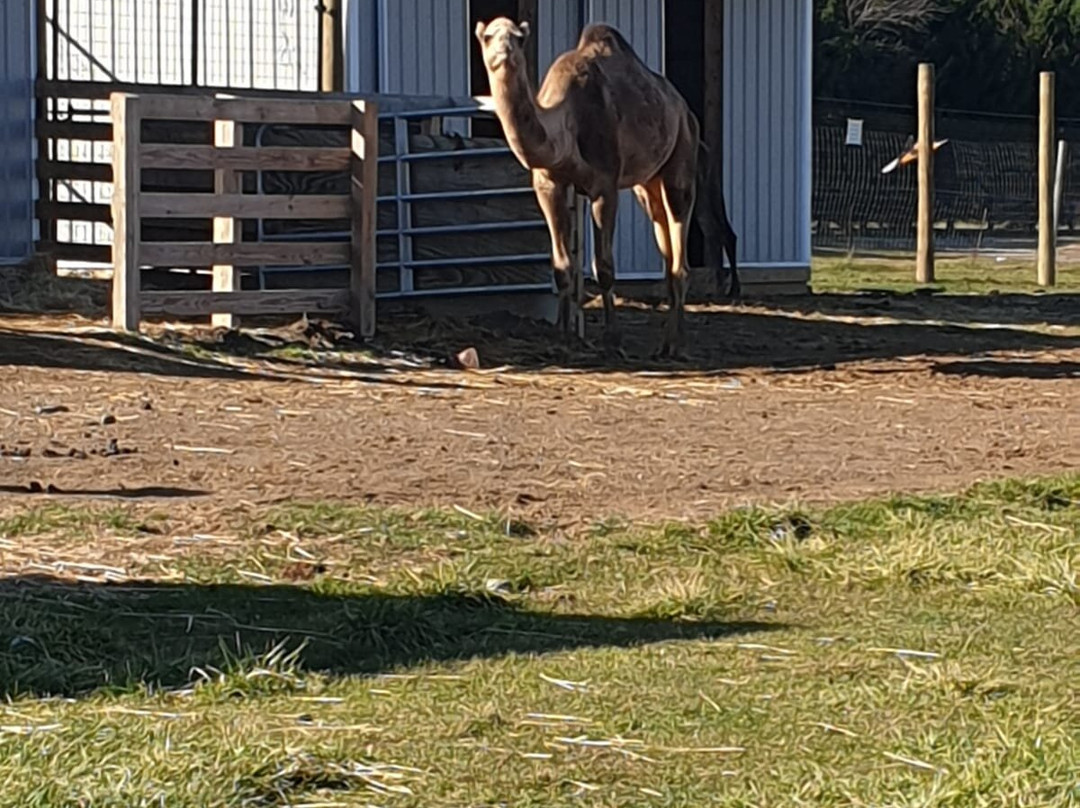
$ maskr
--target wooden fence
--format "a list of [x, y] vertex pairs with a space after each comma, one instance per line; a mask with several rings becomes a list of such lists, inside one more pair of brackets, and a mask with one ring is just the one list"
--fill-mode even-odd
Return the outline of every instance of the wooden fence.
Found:
[[[35, 213], [41, 229], [37, 250], [55, 261], [110, 265], [112, 260], [109, 233], [112, 223], [109, 189], [113, 179], [110, 154], [113, 138], [110, 99], [114, 92], [134, 93], [141, 96], [162, 94], [177, 96], [204, 97], [213, 92], [233, 92], [223, 88], [148, 85], [99, 81], [61, 81], [38, 79], [36, 83], [37, 112], [34, 126], [39, 147], [36, 168], [39, 190]], [[145, 136], [157, 142], [191, 144], [212, 142], [203, 121], [151, 121], [144, 128]], [[143, 186], [148, 190], [171, 190], [180, 181], [193, 190], [201, 190], [204, 184], [197, 172], [175, 173], [149, 169], [143, 173]], [[245, 97], [292, 100], [298, 97], [296, 92], [261, 90], [245, 93]], [[339, 96], [338, 103], [348, 103]]]
[[[369, 100], [271, 99], [181, 95], [112, 93], [111, 98], [112, 135], [113, 325], [126, 330], [137, 330], [143, 315], [212, 316], [214, 324], [232, 326], [232, 315], [258, 315], [312, 312], [343, 312], [364, 337], [375, 330], [376, 212], [378, 176], [378, 104]], [[351, 266], [348, 289], [318, 289], [240, 290], [238, 266], [340, 265]], [[255, 171], [348, 171], [351, 177], [348, 194], [243, 194], [241, 174]], [[350, 127], [350, 148], [243, 146], [242, 126], [269, 123]], [[348, 241], [246, 242], [241, 239], [241, 219], [350, 221], [352, 234]], [[211, 290], [142, 292], [142, 267], [213, 266]], [[213, 193], [146, 191], [144, 169], [213, 172]], [[213, 145], [189, 145], [147, 142], [147, 122], [213, 122]], [[147, 240], [142, 220], [213, 220], [206, 241]]]

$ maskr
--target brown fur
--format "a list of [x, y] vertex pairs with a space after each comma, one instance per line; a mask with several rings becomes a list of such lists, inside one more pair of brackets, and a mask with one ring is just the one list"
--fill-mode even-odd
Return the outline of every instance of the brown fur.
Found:
[[591, 200], [595, 251], [595, 273], [603, 294], [606, 342], [612, 347], [620, 342], [614, 307], [613, 239], [619, 191], [630, 188], [652, 221], [658, 247], [666, 262], [671, 311], [659, 354], [678, 354], [683, 337], [683, 316], [688, 278], [687, 236], [700, 189], [709, 215], [701, 221], [707, 239], [722, 238], [733, 271], [732, 292], [738, 292], [733, 233], [721, 197], [718, 207], [710, 196], [717, 193], [714, 176], [706, 183], [699, 124], [681, 95], [666, 78], [646, 67], [615, 27], [597, 23], [584, 28], [576, 48], [557, 57], [536, 94], [528, 77], [523, 46], [529, 27], [502, 17], [476, 28], [492, 90], [495, 108], [513, 153], [530, 170], [538, 202], [547, 220], [552, 241], [552, 262], [560, 297], [559, 319], [564, 329], [570, 328], [570, 298], [575, 272], [569, 252], [570, 215], [567, 194], [571, 186]]

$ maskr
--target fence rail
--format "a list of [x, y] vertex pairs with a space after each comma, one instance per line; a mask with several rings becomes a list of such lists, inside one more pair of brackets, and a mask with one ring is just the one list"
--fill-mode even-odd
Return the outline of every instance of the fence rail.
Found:
[[[376, 216], [378, 173], [378, 104], [371, 100], [341, 101], [311, 99], [279, 100], [114, 93], [111, 97], [112, 122], [113, 325], [136, 331], [143, 315], [211, 315], [218, 324], [231, 325], [231, 315], [345, 311], [364, 337], [375, 331]], [[257, 123], [297, 124], [315, 122], [350, 126], [350, 147], [324, 149], [322, 158], [335, 166], [348, 166], [351, 187], [343, 194], [243, 194], [241, 171], [254, 166], [277, 171], [295, 170], [296, 162], [281, 148], [242, 147], [241, 128]], [[170, 155], [183, 169], [210, 171], [214, 176], [214, 191], [145, 192], [144, 169], [164, 155], [160, 144], [144, 142], [147, 122], [154, 121], [213, 120], [215, 146], [169, 144]], [[297, 262], [309, 266], [345, 261], [350, 265], [349, 289], [241, 291], [238, 267]], [[242, 241], [239, 218], [290, 220], [348, 219], [352, 224], [349, 240], [284, 244]], [[212, 290], [154, 292], [141, 290], [143, 267], [201, 265], [212, 264]], [[176, 242], [147, 239], [142, 224], [145, 219], [213, 219], [212, 232], [207, 239]]]

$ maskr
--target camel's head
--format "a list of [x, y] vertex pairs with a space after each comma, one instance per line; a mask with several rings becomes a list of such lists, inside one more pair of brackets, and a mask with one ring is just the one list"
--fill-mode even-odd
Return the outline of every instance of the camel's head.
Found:
[[478, 22], [475, 33], [480, 45], [485, 65], [489, 71], [496, 72], [508, 64], [513, 65], [522, 64], [524, 59], [524, 45], [530, 30], [528, 22], [515, 23], [507, 17], [499, 17], [488, 23]]

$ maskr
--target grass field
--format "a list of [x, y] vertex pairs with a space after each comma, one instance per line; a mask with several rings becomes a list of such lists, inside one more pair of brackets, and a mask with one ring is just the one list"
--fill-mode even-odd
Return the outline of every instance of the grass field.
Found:
[[[1080, 263], [1059, 261], [1057, 283], [1053, 288], [1044, 289], [1036, 283], [1035, 261], [1011, 257], [1002, 261], [988, 258], [959, 255], [937, 256], [935, 263], [935, 281], [931, 286], [945, 293], [960, 294], [1026, 293], [1080, 293]], [[865, 289], [889, 290], [895, 292], [911, 292], [919, 287], [914, 278], [915, 266], [913, 257], [895, 258], [837, 258], [818, 256], [813, 261], [811, 286], [815, 293], [848, 293]]]
[[10, 577], [0, 585], [0, 684], [0, 805], [379, 806], [1069, 806], [1080, 802], [1080, 474], [1053, 480], [981, 485], [959, 496], [856, 503], [813, 512], [740, 510], [700, 525], [596, 524], [590, 535], [570, 541], [536, 533], [527, 525], [471, 513], [401, 513], [315, 504], [283, 504], [269, 512], [233, 514], [228, 528], [205, 535], [173, 513], [111, 508], [34, 508], [0, 521], [0, 559]]

